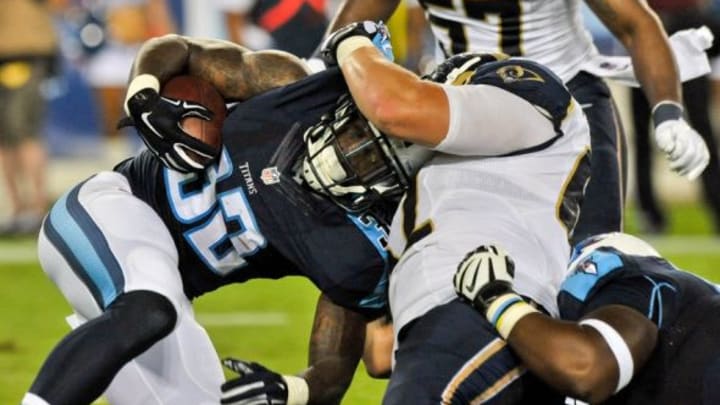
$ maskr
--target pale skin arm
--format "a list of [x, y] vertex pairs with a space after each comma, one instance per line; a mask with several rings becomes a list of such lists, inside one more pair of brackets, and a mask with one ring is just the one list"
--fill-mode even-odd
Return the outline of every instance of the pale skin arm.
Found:
[[598, 17], [625, 47], [631, 56], [636, 76], [641, 84], [651, 106], [663, 100], [682, 102], [681, 85], [679, 81], [677, 66], [668, 41], [667, 35], [657, 15], [652, 11], [644, 0], [585, 0], [588, 5]]
[[[618, 383], [619, 369], [613, 353], [602, 336], [594, 328], [572, 322], [555, 319], [539, 313], [524, 316], [513, 328], [507, 341], [528, 368], [549, 385], [570, 396], [591, 403], [602, 402], [614, 393]], [[633, 358], [635, 372], [644, 365], [655, 347], [658, 333], [656, 325], [634, 309], [619, 305], [609, 305], [596, 310], [585, 317], [602, 320], [613, 327], [626, 342]]]
[[209, 39], [201, 39], [171, 34], [146, 41], [138, 52], [131, 71], [130, 80], [141, 74], [151, 74], [157, 77], [162, 85], [175, 75], [190, 74], [207, 80], [216, 87], [227, 100], [243, 100], [273, 88], [288, 84], [308, 75], [309, 71], [305, 63], [297, 57], [285, 52], [271, 50], [265, 51], [253, 51], [228, 41]]
[[422, 80], [414, 73], [385, 59], [378, 50], [371, 46], [363, 46], [353, 51], [342, 62], [341, 69], [354, 100], [365, 116], [383, 132], [394, 137], [429, 147], [437, 146], [446, 137], [449, 127], [449, 104], [446, 94], [439, 84]]

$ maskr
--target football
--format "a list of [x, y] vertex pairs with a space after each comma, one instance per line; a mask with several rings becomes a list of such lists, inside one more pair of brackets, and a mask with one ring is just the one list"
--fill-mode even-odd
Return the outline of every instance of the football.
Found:
[[189, 117], [182, 120], [181, 126], [185, 132], [209, 145], [214, 146], [219, 153], [222, 141], [222, 137], [221, 133], [223, 122], [226, 116], [226, 104], [221, 94], [208, 82], [202, 79], [188, 75], [180, 75], [172, 78], [162, 87], [161, 95], [173, 99], [194, 102], [202, 105], [212, 112], [213, 116], [211, 120], [207, 121], [197, 117]]

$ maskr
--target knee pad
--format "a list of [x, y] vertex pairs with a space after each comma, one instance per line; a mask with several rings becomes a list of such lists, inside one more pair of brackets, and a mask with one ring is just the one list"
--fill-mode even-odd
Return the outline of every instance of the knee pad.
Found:
[[178, 316], [177, 312], [168, 298], [156, 292], [141, 290], [122, 294], [108, 307], [105, 314], [111, 317], [125, 337], [125, 341], [134, 346], [138, 345], [147, 348], [147, 344], [151, 344], [168, 335], [175, 327]]

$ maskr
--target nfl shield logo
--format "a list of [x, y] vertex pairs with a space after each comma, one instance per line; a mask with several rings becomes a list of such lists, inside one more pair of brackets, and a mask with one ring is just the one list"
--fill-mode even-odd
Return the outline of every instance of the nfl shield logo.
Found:
[[279, 183], [280, 179], [280, 173], [277, 168], [278, 167], [273, 166], [273, 167], [264, 168], [261, 173], [261, 179], [265, 185], [270, 185], [274, 184]]

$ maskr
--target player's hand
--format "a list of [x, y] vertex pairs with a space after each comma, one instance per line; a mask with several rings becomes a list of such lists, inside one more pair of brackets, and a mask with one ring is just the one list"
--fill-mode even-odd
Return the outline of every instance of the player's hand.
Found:
[[364, 37], [369, 39], [373, 44], [388, 60], [393, 61], [394, 57], [389, 33], [382, 21], [376, 23], [372, 21], [364, 21], [360, 22], [355, 22], [345, 26], [330, 34], [323, 43], [320, 50], [320, 55], [327, 66], [333, 66], [338, 65], [337, 54], [337, 49], [342, 42], [352, 37]]
[[125, 104], [126, 110], [131, 120], [121, 121], [120, 126], [131, 125], [135, 126], [147, 147], [169, 168], [185, 173], [203, 170], [214, 161], [216, 152], [213, 147], [204, 143], [183, 131], [181, 127], [182, 120], [189, 117], [194, 117], [209, 121], [212, 117], [212, 112], [200, 104], [163, 97], [159, 93], [156, 87], [144, 87], [132, 92], [133, 86], [131, 82]]
[[707, 146], [702, 138], [682, 117], [682, 107], [674, 103], [664, 102], [658, 104], [653, 110], [653, 121], [655, 125], [655, 140], [660, 149], [664, 152], [670, 163], [670, 168], [674, 171], [690, 180], [697, 178], [709, 163], [709, 152]]
[[452, 56], [441, 63], [430, 73], [424, 76], [423, 79], [427, 79], [437, 83], [452, 84], [465, 84], [476, 68], [485, 63], [500, 60], [506, 56], [499, 54], [486, 54], [471, 52], [465, 52]]
[[238, 374], [240, 376], [224, 383], [221, 387], [221, 404], [244, 405], [262, 404], [283, 405], [305, 405], [308, 400], [308, 389], [307, 384], [301, 377], [283, 376], [274, 372], [255, 362], [247, 362], [232, 358], [227, 358], [222, 361], [224, 366]]
[[503, 249], [494, 245], [482, 245], [466, 255], [459, 265], [453, 279], [453, 283], [457, 294], [471, 303], [475, 308], [484, 313], [493, 301], [504, 294], [513, 293], [514, 263]]

